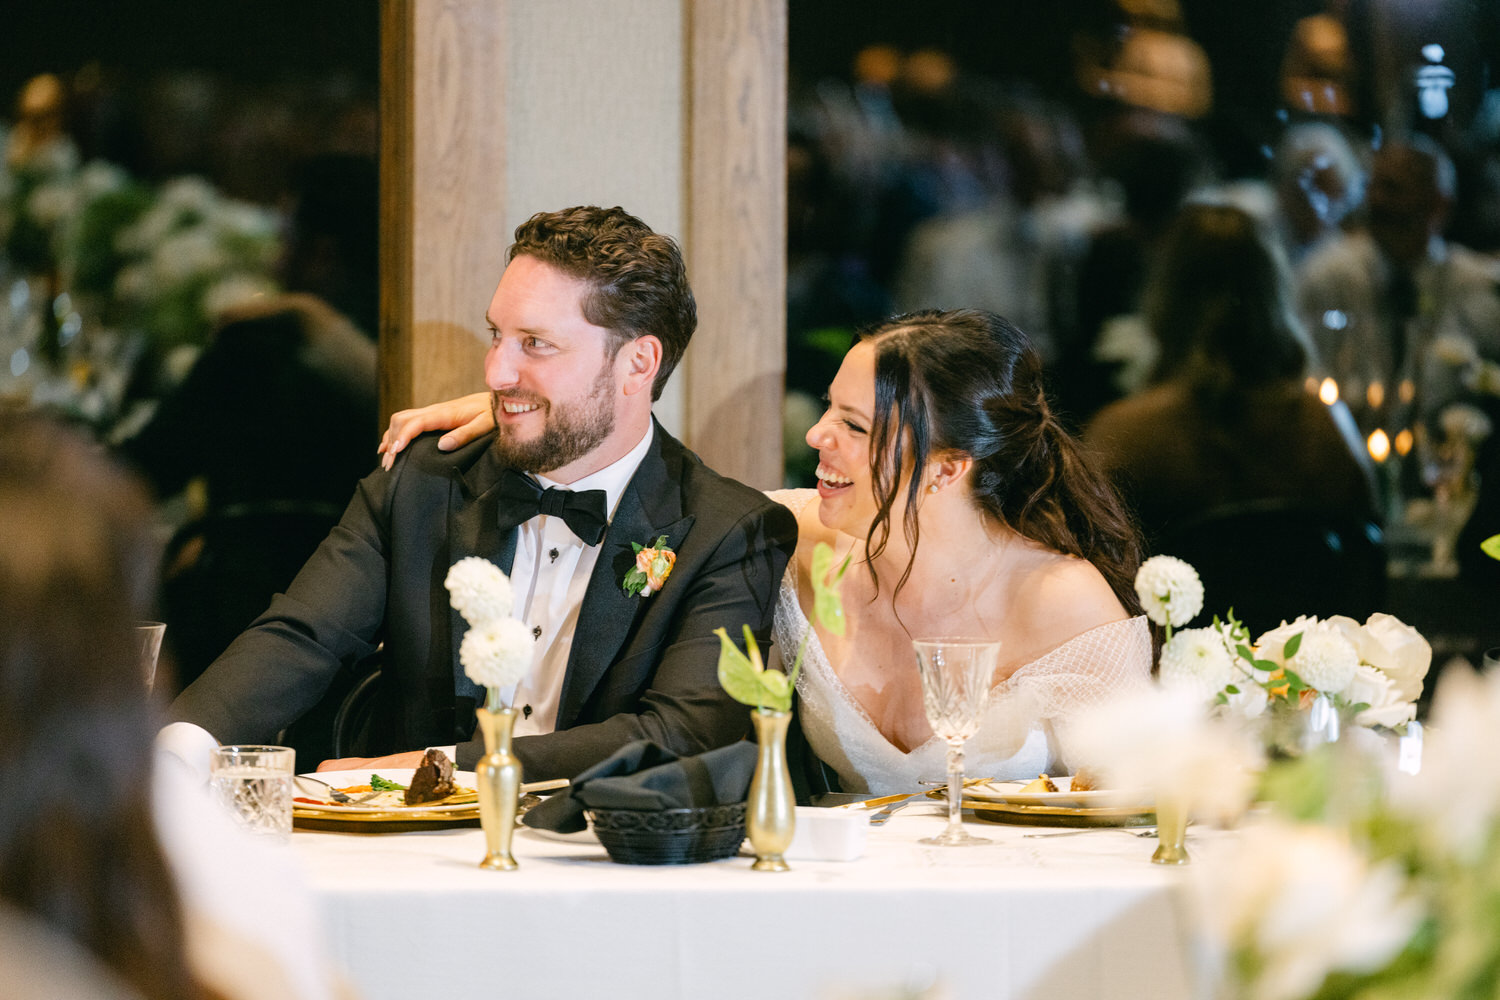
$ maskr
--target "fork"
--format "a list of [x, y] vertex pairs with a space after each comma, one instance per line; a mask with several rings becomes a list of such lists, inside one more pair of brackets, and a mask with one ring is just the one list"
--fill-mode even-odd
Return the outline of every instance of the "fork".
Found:
[[350, 796], [346, 793], [318, 779], [303, 775], [296, 775], [293, 780], [305, 789], [310, 785], [317, 786], [314, 793], [340, 804], [360, 804], [373, 798], [381, 792], [374, 790], [357, 798]]

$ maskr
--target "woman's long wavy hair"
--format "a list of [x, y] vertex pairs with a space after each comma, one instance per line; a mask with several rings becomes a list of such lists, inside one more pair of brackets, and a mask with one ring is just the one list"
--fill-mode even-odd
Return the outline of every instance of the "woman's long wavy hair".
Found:
[[878, 509], [865, 545], [871, 565], [890, 540], [894, 503], [904, 488], [905, 512], [901, 529], [911, 555], [896, 588], [897, 594], [910, 576], [920, 536], [921, 470], [930, 459], [957, 452], [973, 459], [970, 498], [986, 518], [1056, 551], [1088, 560], [1101, 572], [1124, 607], [1133, 614], [1141, 610], [1132, 582], [1141, 558], [1140, 535], [1109, 479], [1089, 465], [1079, 446], [1052, 414], [1043, 386], [1041, 359], [1024, 334], [1008, 321], [987, 311], [921, 311], [899, 316], [860, 334], [859, 341], [871, 345], [875, 356], [875, 409], [871, 437], [871, 476]]
[[135, 648], [134, 626], [151, 603], [158, 548], [153, 540], [147, 495], [84, 440], [40, 418], [0, 415], [0, 664], [0, 898], [89, 950], [145, 998], [193, 998], [205, 995], [187, 968], [180, 903], [154, 827], [150, 803], [153, 738], [162, 722], [146, 690]]

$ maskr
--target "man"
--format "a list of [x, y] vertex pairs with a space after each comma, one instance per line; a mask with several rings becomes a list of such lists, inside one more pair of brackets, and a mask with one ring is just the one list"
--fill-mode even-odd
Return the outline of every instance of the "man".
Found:
[[[717, 684], [718, 628], [749, 624], [763, 642], [768, 637], [778, 585], [796, 541], [793, 517], [756, 490], [714, 474], [655, 422], [650, 410], [697, 325], [695, 305], [677, 245], [618, 208], [581, 207], [537, 215], [521, 226], [486, 316], [493, 339], [484, 365], [497, 432], [452, 453], [441, 453], [430, 437], [417, 441], [391, 466], [364, 479], [340, 523], [288, 589], [173, 705], [174, 716], [203, 726], [223, 742], [265, 741], [316, 703], [340, 669], [385, 643], [381, 680], [385, 708], [376, 749], [409, 751], [377, 760], [382, 767], [414, 766], [424, 745], [457, 743], [457, 764], [470, 769], [483, 749], [473, 740], [475, 689], [458, 666], [457, 651], [467, 624], [450, 608], [443, 582], [450, 565], [467, 555], [485, 556], [511, 575], [517, 616], [531, 626], [537, 646], [532, 667], [512, 696], [522, 715], [514, 746], [529, 779], [571, 777], [633, 739], [648, 738], [684, 755], [732, 742], [746, 733], [748, 715]], [[634, 563], [633, 544], [650, 545], [664, 535], [677, 563], [661, 590], [644, 597], [626, 594], [621, 582]], [[559, 511], [562, 487], [576, 490], [569, 504], [604, 493], [591, 525]]]
[[1429, 138], [1418, 136], [1385, 144], [1374, 156], [1368, 186], [1368, 229], [1328, 240], [1304, 261], [1299, 274], [1299, 309], [1324, 365], [1367, 437], [1378, 430], [1404, 455], [1447, 404], [1463, 398], [1480, 359], [1500, 360], [1500, 275], [1492, 262], [1441, 237], [1455, 194], [1454, 167], [1445, 152]]

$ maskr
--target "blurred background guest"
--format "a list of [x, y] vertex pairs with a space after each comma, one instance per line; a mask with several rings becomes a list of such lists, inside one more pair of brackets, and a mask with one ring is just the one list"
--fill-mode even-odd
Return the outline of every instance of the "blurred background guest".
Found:
[[0, 419], [0, 531], [8, 541], [0, 549], [0, 900], [78, 945], [145, 998], [211, 997], [189, 967], [182, 908], [153, 824], [150, 780], [152, 740], [159, 723], [134, 651], [133, 623], [146, 615], [152, 595], [155, 548], [149, 528], [149, 503], [142, 489], [105, 465], [93, 449], [39, 418]]
[[[1299, 309], [1315, 341], [1322, 364], [1355, 415], [1363, 435], [1377, 435], [1401, 458], [1434, 444], [1435, 419], [1445, 406], [1468, 397], [1466, 377], [1482, 360], [1500, 360], [1500, 268], [1492, 261], [1444, 238], [1443, 231], [1456, 195], [1454, 166], [1446, 152], [1429, 137], [1418, 135], [1384, 144], [1373, 155], [1367, 198], [1367, 226], [1333, 238], [1304, 261], [1299, 273]], [[1402, 492], [1413, 492], [1418, 477], [1408, 474]]]
[[1140, 518], [1148, 538], [1157, 541], [1188, 519], [1234, 501], [1277, 499], [1294, 500], [1358, 518], [1375, 516], [1374, 484], [1361, 441], [1343, 404], [1325, 405], [1305, 382], [1312, 352], [1291, 308], [1289, 277], [1266, 232], [1247, 211], [1226, 205], [1194, 204], [1184, 208], [1165, 236], [1145, 298], [1145, 318], [1161, 349], [1152, 384], [1141, 393], [1103, 408], [1089, 425], [1085, 439], [1117, 481]]
[[162, 717], [142, 675], [134, 624], [150, 614], [159, 552], [147, 491], [87, 439], [38, 415], [0, 414], [0, 573], [0, 902], [82, 949], [144, 1000], [204, 997], [231, 1000], [330, 1000], [343, 991], [337, 975], [327, 966], [310, 900], [290, 857], [240, 830], [206, 793], [207, 747], [198, 747], [184, 758], [152, 750]]
[[[332, 153], [305, 161], [295, 169], [279, 278], [289, 294], [260, 297], [230, 312], [178, 387], [161, 402], [149, 424], [122, 445], [123, 453], [149, 477], [162, 498], [194, 485], [193, 515], [168, 546], [161, 607], [183, 686], [191, 682], [288, 583], [340, 515], [354, 484], [372, 468], [378, 415], [376, 352], [378, 187], [375, 164], [366, 157]], [[320, 429], [320, 447], [312, 451], [285, 447], [309, 419]]]
[[1288, 258], [1294, 266], [1325, 240], [1339, 234], [1364, 203], [1365, 169], [1344, 132], [1327, 122], [1303, 122], [1290, 126], [1280, 139], [1272, 164], [1276, 228]]

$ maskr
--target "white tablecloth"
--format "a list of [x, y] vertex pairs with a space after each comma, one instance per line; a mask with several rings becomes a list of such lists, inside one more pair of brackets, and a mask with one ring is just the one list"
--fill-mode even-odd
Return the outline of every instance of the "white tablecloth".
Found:
[[[1102, 998], [1170, 1000], [1199, 995], [1187, 936], [1193, 922], [1179, 884], [1191, 871], [1149, 864], [1155, 841], [1105, 829], [1068, 837], [1026, 838], [1042, 830], [969, 821], [969, 828], [996, 841], [986, 847], [942, 848], [915, 843], [943, 827], [939, 807], [920, 804], [873, 830], [865, 857], [853, 862], [798, 862], [786, 873], [753, 873], [747, 856], [705, 865], [642, 868], [611, 863], [598, 843], [560, 842], [521, 827], [512, 846], [521, 868], [511, 873], [482, 871], [483, 841], [478, 829], [373, 836], [296, 832], [292, 842], [308, 870], [337, 959], [346, 965], [365, 1000], [459, 997], [768, 998], [782, 1000], [895, 997], [930, 988], [949, 1000]], [[1190, 850], [1212, 849], [1215, 834], [1190, 838]]]

